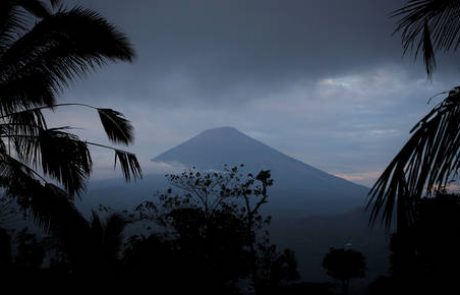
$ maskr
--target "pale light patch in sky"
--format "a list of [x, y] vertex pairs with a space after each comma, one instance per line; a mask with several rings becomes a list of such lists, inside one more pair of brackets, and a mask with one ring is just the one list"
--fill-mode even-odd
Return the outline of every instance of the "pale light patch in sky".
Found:
[[357, 183], [367, 186], [370, 188], [374, 184], [375, 180], [379, 177], [382, 171], [366, 171], [368, 172], [357, 173], [343, 174], [339, 173], [334, 175], [341, 178]]

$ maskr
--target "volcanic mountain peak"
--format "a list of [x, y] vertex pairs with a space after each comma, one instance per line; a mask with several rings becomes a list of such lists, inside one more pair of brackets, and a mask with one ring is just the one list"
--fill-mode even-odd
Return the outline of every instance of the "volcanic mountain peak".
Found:
[[318, 169], [286, 155], [248, 136], [232, 127], [222, 127], [207, 130], [171, 149], [153, 159], [154, 161], [170, 163], [179, 163], [183, 165], [200, 169], [222, 169], [225, 164], [230, 166], [244, 164], [247, 170], [254, 173], [261, 169], [267, 169], [271, 170], [275, 180], [279, 184], [283, 184], [290, 187], [290, 189], [306, 189], [316, 191], [334, 191], [338, 193], [348, 190], [355, 191], [358, 187], [361, 192], [365, 191], [363, 187], [332, 175]]

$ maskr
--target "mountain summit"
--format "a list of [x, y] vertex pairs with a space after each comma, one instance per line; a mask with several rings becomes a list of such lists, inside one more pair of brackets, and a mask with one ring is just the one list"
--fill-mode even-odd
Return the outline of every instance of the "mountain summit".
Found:
[[257, 155], [261, 152], [266, 153], [267, 150], [271, 150], [271, 148], [251, 138], [243, 133], [232, 127], [222, 127], [204, 131], [196, 136], [173, 148], [153, 159], [154, 161], [167, 162], [179, 162], [186, 165], [204, 169], [221, 169], [224, 164], [232, 165], [247, 164], [257, 162], [262, 159], [266, 161], [266, 157], [261, 157]]
[[156, 157], [152, 161], [171, 163], [179, 163], [186, 166], [204, 170], [211, 169], [222, 169], [225, 164], [231, 166], [243, 164], [245, 171], [255, 173], [262, 169], [271, 170], [274, 181], [272, 204], [280, 208], [300, 209], [312, 213], [331, 213], [342, 212], [363, 205], [368, 189], [364, 187], [332, 175], [318, 169], [286, 155], [272, 148], [267, 145], [248, 136], [232, 127], [222, 127], [205, 131], [177, 146]]

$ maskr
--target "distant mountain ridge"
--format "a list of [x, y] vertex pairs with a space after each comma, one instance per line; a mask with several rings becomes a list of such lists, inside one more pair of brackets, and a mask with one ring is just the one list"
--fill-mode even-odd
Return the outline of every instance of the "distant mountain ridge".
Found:
[[248, 136], [232, 127], [223, 127], [207, 130], [152, 159], [154, 162], [177, 163], [199, 169], [222, 169], [225, 164], [230, 166], [244, 164], [246, 171], [254, 173], [262, 169], [270, 169], [275, 182], [273, 188], [273, 197], [271, 201], [280, 209], [297, 209], [309, 214], [318, 214], [344, 212], [350, 209], [363, 205], [367, 194], [368, 188], [359, 185], [327, 173], [286, 155], [267, 145]]

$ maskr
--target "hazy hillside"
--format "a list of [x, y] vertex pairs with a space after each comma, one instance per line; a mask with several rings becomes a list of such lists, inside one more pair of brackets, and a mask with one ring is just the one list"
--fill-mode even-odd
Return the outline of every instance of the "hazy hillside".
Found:
[[[368, 189], [364, 187], [334, 176], [301, 162], [249, 137], [233, 128], [225, 127], [206, 131], [154, 158], [154, 161], [206, 170], [221, 170], [225, 164], [232, 165], [245, 164], [244, 171], [255, 173], [261, 169], [270, 169], [275, 183], [271, 188], [269, 202], [263, 209], [264, 214], [273, 216], [273, 222], [271, 227], [272, 237], [275, 242], [284, 247], [290, 247], [296, 251], [299, 259], [299, 269], [306, 280], [326, 279], [321, 263], [322, 257], [330, 247], [342, 247], [349, 242], [368, 257], [369, 273], [372, 277], [386, 271], [387, 243], [382, 229], [371, 230], [368, 226], [368, 218], [363, 209]], [[125, 184], [117, 180], [105, 180], [91, 183], [87, 195], [79, 205], [84, 211], [101, 203], [119, 209], [132, 208], [144, 200], [152, 200], [157, 192], [167, 188], [168, 184], [164, 175], [153, 175], [145, 175], [144, 180], [134, 183]]]

